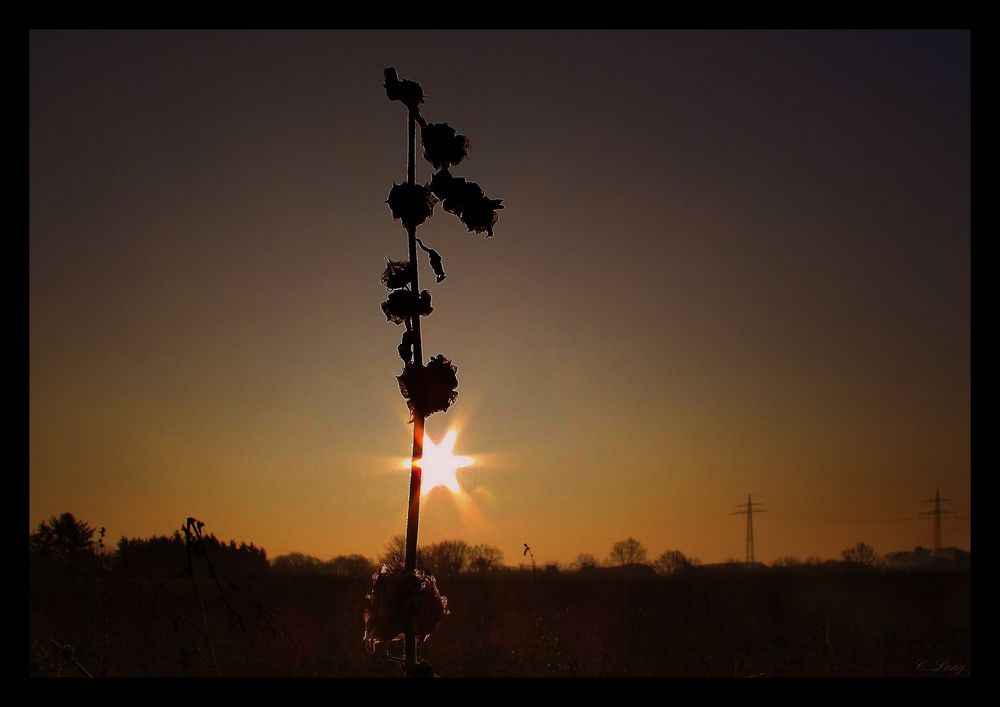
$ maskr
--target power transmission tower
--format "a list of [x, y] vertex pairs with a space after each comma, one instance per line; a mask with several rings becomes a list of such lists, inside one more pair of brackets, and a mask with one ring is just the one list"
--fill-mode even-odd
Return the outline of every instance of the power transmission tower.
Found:
[[940, 553], [941, 543], [941, 517], [944, 515], [955, 515], [954, 511], [941, 510], [941, 502], [951, 503], [951, 499], [940, 498], [939, 489], [936, 489], [936, 493], [934, 498], [925, 500], [922, 502], [935, 504], [933, 510], [921, 512], [919, 516], [933, 516], [934, 520], [934, 534], [932, 555], [937, 557]]
[[[755, 508], [764, 505], [759, 503], [754, 504], [749, 493], [747, 503], [741, 504], [737, 504], [737, 508], [742, 508], [743, 510], [737, 511], [732, 514], [747, 515], [746, 536], [746, 563], [755, 563], [753, 524], [753, 515]], [[766, 512], [766, 509], [760, 509], [755, 512]]]

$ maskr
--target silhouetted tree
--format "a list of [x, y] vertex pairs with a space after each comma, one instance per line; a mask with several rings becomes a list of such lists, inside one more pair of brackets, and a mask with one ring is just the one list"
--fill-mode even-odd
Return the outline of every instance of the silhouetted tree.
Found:
[[661, 554], [654, 563], [654, 567], [659, 574], [675, 574], [683, 571], [691, 567], [694, 563], [691, 559], [687, 558], [680, 550], [670, 550]]
[[856, 545], [843, 551], [843, 557], [844, 561], [850, 564], [863, 567], [876, 567], [881, 563], [881, 559], [872, 546], [859, 541]]
[[610, 552], [610, 559], [613, 564], [626, 565], [645, 563], [647, 556], [647, 552], [643, 545], [636, 538], [630, 537], [622, 541], [616, 542], [613, 546]]
[[338, 556], [331, 559], [326, 564], [331, 574], [338, 576], [349, 577], [367, 577], [372, 575], [375, 570], [373, 563], [367, 557], [357, 554]]
[[397, 562], [402, 563], [404, 559], [406, 546], [406, 540], [404, 535], [394, 535], [386, 545], [383, 554], [379, 559], [380, 562], [390, 566]]
[[503, 554], [501, 550], [494, 546], [486, 544], [480, 544], [472, 547], [469, 554], [469, 569], [473, 571], [482, 572], [494, 570], [501, 566], [503, 559]]
[[464, 540], [446, 540], [421, 548], [418, 553], [421, 564], [430, 574], [443, 577], [452, 577], [464, 571], [471, 557], [472, 549]]
[[36, 531], [29, 535], [29, 554], [33, 568], [48, 571], [90, 572], [100, 570], [101, 564], [93, 537], [96, 531], [90, 525], [67, 512], [40, 523]]
[[786, 556], [775, 559], [772, 563], [772, 567], [795, 567], [800, 566], [804, 563], [799, 559], [793, 556]]

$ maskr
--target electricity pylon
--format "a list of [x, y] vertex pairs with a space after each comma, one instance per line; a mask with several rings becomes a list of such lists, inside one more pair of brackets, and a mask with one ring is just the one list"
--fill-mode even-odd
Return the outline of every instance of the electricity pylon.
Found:
[[[746, 503], [735, 506], [743, 509], [732, 514], [747, 515], [746, 536], [746, 563], [751, 563], [755, 562], [753, 526], [753, 514], [756, 507], [763, 505], [759, 503], [755, 504], [752, 502], [750, 494], [748, 494], [748, 499]], [[767, 512], [764, 508], [755, 512]]]
[[929, 499], [922, 501], [925, 503], [934, 503], [934, 509], [932, 510], [921, 512], [920, 516], [934, 516], [934, 533], [932, 555], [937, 557], [940, 553], [941, 543], [941, 516], [946, 515], [956, 515], [953, 511], [941, 510], [941, 503], [944, 502], [948, 503], [953, 502], [949, 499], [941, 498], [938, 488], [933, 499]]

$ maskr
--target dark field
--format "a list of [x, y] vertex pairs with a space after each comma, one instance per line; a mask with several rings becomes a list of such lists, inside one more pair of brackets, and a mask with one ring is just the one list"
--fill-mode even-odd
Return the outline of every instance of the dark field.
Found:
[[[452, 611], [420, 652], [442, 676], [942, 676], [970, 665], [970, 572], [934, 573], [768, 570], [727, 574], [700, 572], [670, 577], [636, 577], [581, 573], [507, 572], [462, 575], [439, 583]], [[206, 676], [214, 673], [204, 638], [198, 601], [186, 576], [166, 583], [149, 578], [32, 578], [30, 587], [29, 666], [31, 676], [77, 676], [83, 673], [50, 642], [73, 645], [75, 659], [94, 676]], [[401, 671], [382, 656], [365, 653], [361, 641], [368, 580], [322, 577], [222, 581], [234, 613], [228, 611], [211, 579], [198, 580], [219, 671], [224, 676], [398, 676]]]

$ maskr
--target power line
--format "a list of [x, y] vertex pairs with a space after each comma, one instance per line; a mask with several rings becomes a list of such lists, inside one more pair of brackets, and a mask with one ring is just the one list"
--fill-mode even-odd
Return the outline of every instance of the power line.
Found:
[[[834, 506], [817, 507], [787, 506], [783, 505], [772, 506], [772, 510], [800, 512], [836, 512], [842, 510], [854, 510], [859, 508], [856, 506]], [[908, 510], [912, 508], [912, 504], [898, 506], [875, 508], [861, 508], [860, 510], [877, 513], [884, 513], [888, 512]]]

